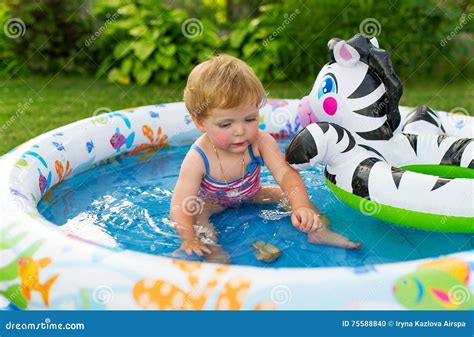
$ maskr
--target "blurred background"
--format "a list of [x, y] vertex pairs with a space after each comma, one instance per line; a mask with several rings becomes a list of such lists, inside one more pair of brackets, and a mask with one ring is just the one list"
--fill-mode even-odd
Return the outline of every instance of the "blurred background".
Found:
[[333, 0], [244, 1], [236, 0], [161, 0], [0, 0], [0, 21], [2, 29], [0, 36], [0, 155], [35, 136], [73, 121], [114, 110], [162, 102], [181, 101], [186, 78], [194, 65], [219, 52], [232, 54], [249, 63], [263, 82], [270, 97], [299, 98], [308, 94], [319, 70], [327, 61], [327, 41], [333, 37], [348, 39], [357, 33], [378, 37], [380, 47], [389, 51], [396, 71], [404, 83], [405, 90], [401, 103], [410, 106], [425, 103], [436, 109], [474, 115], [474, 42], [474, 4], [468, 0], [437, 1], [433, 0], [389, 0], [385, 1]]

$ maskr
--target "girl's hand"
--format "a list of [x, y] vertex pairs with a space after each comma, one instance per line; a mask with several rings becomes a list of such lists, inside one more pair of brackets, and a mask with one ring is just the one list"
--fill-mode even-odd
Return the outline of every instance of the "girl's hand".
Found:
[[179, 248], [173, 252], [173, 254], [178, 252], [181, 251], [185, 251], [187, 255], [191, 255], [194, 253], [198, 255], [198, 256], [202, 256], [205, 254], [210, 254], [211, 250], [207, 245], [203, 243], [199, 240], [195, 238], [191, 239], [188, 239], [183, 241], [183, 242]]
[[305, 207], [301, 207], [295, 210], [294, 210], [292, 214], [291, 219], [293, 226], [303, 232], [307, 233], [315, 231], [321, 229], [323, 225], [319, 214], [315, 212], [312, 208]]

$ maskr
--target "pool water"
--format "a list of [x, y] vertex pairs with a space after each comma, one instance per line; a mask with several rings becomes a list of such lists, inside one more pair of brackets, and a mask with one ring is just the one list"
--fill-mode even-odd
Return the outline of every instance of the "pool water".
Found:
[[[396, 226], [370, 217], [350, 208], [335, 198], [324, 182], [323, 165], [316, 168], [300, 172], [312, 200], [332, 222], [332, 229], [364, 244], [360, 250], [346, 250], [338, 248], [309, 244], [304, 233], [298, 231], [291, 224], [289, 214], [277, 205], [245, 205], [239, 208], [229, 209], [210, 218], [221, 236], [219, 242], [231, 256], [231, 264], [276, 267], [360, 266], [424, 258], [473, 249], [474, 241], [472, 235], [434, 232]], [[181, 162], [190, 147], [186, 146], [166, 148], [152, 154], [124, 157], [106, 162], [63, 182], [38, 204], [38, 208], [44, 217], [73, 234], [98, 241], [103, 245], [189, 260], [201, 260], [196, 256], [188, 256], [182, 252], [172, 255], [173, 251], [179, 247], [181, 241], [169, 222], [169, 207], [174, 186], [177, 179]], [[280, 258], [271, 264], [258, 261], [255, 256], [255, 251], [251, 246], [257, 239], [274, 245], [282, 251]], [[275, 183], [269, 171], [264, 167], [262, 171], [262, 183]], [[284, 150], [290, 141], [279, 141], [280, 148]]]

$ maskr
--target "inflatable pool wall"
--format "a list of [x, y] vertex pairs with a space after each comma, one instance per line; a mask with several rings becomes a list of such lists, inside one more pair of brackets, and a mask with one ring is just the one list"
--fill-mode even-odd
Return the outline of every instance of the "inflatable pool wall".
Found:
[[[37, 204], [41, 198], [47, 198], [52, 189], [64, 180], [92, 167], [106, 163], [119, 156], [125, 156], [142, 151], [159, 151], [161, 147], [189, 144], [199, 136], [182, 102], [147, 106], [114, 112], [79, 121], [44, 134], [25, 143], [0, 158], [0, 298], [2, 306], [12, 309], [85, 309], [173, 309], [177, 310], [266, 309], [472, 309], [472, 272], [474, 255], [472, 251], [447, 255], [439, 258], [357, 267], [311, 268], [263, 268], [182, 261], [104, 246], [90, 238], [71, 235], [49, 222], [38, 213]], [[261, 110], [260, 127], [278, 137], [293, 137], [301, 128], [297, 114], [298, 100], [272, 100]], [[422, 288], [412, 288], [416, 279]], [[426, 289], [420, 298], [420, 289]], [[430, 289], [438, 289], [434, 294]]]

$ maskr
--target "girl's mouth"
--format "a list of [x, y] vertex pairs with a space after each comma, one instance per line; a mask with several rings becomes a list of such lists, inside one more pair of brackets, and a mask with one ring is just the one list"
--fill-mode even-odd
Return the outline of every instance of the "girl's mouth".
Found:
[[248, 142], [243, 142], [239, 143], [234, 143], [230, 145], [234, 147], [239, 147], [243, 146]]

